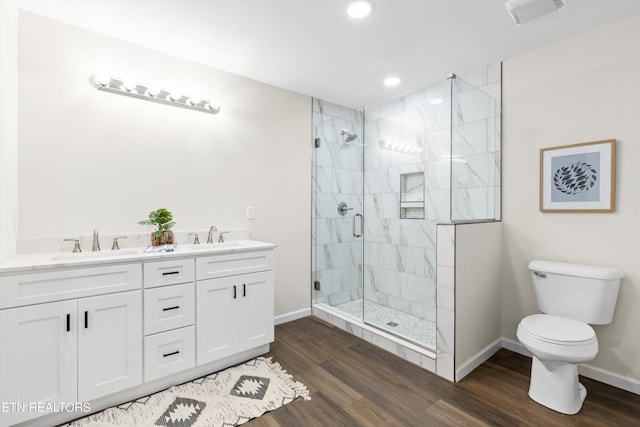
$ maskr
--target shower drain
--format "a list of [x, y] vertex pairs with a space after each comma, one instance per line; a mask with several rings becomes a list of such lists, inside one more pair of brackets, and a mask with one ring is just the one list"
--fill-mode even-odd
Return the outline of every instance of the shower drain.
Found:
[[391, 327], [395, 327], [399, 325], [398, 323], [391, 321], [389, 322], [387, 322], [386, 325]]

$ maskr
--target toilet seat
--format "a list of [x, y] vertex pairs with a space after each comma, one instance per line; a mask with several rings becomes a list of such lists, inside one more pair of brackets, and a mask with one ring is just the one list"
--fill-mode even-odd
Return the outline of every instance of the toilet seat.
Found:
[[586, 323], [574, 320], [546, 314], [535, 314], [522, 319], [520, 326], [530, 337], [543, 342], [551, 344], [570, 346], [575, 345], [587, 345], [596, 340], [596, 334], [592, 327]]
[[517, 338], [534, 356], [543, 361], [548, 362], [583, 363], [594, 359], [598, 351], [598, 341], [594, 331], [588, 324], [570, 319], [544, 314], [537, 314], [523, 318], [517, 329]]

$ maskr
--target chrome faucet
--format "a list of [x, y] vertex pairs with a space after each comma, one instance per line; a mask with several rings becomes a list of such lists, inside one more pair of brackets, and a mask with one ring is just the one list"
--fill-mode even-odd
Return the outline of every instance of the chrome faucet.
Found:
[[213, 243], [213, 233], [218, 230], [214, 224], [210, 229], [208, 234], [207, 241], [208, 244]]
[[92, 251], [100, 251], [99, 236], [98, 230], [94, 228], [93, 233], [93, 242]]
[[224, 234], [228, 234], [230, 232], [228, 231], [222, 231], [219, 233], [219, 237], [218, 242], [220, 243], [224, 243]]
[[199, 237], [197, 233], [188, 233], [188, 235], [193, 235], [194, 237], [193, 245], [194, 244], [200, 244]]

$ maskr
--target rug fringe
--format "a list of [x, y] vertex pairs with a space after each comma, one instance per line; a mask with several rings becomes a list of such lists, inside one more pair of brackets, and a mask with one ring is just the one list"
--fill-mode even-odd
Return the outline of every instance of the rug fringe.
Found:
[[271, 357], [263, 357], [261, 356], [256, 359], [259, 359], [266, 363], [275, 374], [291, 388], [295, 391], [296, 397], [300, 397], [307, 401], [311, 400], [311, 397], [308, 388], [302, 383], [294, 380], [292, 375], [287, 372], [278, 362], [274, 362]]

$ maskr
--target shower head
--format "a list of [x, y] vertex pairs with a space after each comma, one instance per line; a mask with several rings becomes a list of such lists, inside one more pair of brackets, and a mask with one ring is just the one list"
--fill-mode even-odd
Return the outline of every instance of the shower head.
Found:
[[345, 138], [344, 143], [348, 143], [353, 141], [354, 140], [358, 137], [358, 135], [348, 129], [341, 129], [340, 132], [341, 135]]

